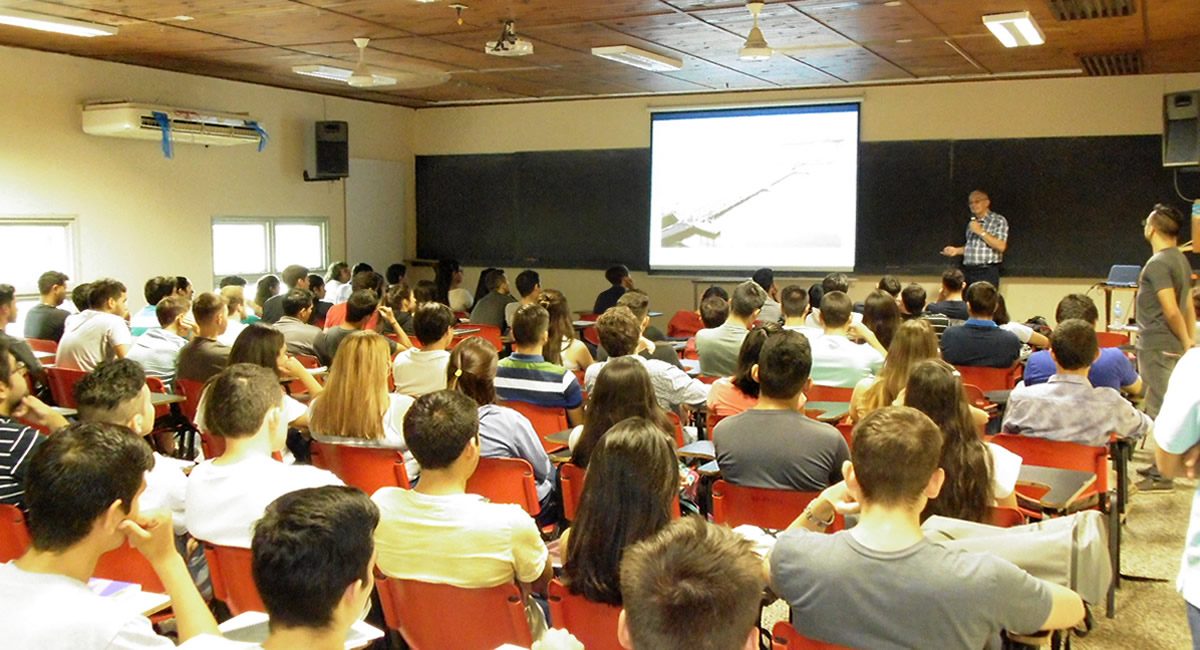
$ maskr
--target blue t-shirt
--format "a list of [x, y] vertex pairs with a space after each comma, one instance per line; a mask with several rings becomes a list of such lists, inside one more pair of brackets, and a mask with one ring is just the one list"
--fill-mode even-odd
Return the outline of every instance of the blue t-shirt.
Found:
[[[1132, 364], [1119, 348], [1102, 348], [1099, 357], [1089, 370], [1088, 378], [1093, 387], [1110, 387], [1119, 391], [1122, 387], [1134, 384], [1139, 377]], [[1028, 357], [1022, 381], [1028, 386], [1044, 383], [1056, 373], [1056, 367], [1050, 352], [1046, 349], [1034, 353]]]

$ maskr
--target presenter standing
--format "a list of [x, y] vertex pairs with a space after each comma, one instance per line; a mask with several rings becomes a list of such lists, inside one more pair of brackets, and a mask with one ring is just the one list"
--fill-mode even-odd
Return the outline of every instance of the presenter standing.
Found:
[[977, 189], [969, 194], [969, 205], [972, 215], [966, 231], [965, 245], [961, 247], [947, 246], [942, 249], [942, 255], [949, 257], [963, 256], [962, 267], [967, 286], [977, 281], [986, 280], [998, 289], [1000, 282], [1000, 269], [1007, 246], [1008, 230], [1008, 222], [1004, 217], [990, 210], [990, 200], [987, 194]]

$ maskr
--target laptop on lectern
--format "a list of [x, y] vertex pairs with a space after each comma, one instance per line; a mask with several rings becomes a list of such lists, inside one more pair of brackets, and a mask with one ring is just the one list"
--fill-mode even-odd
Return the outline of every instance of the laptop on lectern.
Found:
[[1135, 265], [1113, 265], [1110, 270], [1105, 284], [1112, 287], [1123, 287], [1134, 288], [1138, 286], [1139, 277], [1141, 270], [1141, 266]]

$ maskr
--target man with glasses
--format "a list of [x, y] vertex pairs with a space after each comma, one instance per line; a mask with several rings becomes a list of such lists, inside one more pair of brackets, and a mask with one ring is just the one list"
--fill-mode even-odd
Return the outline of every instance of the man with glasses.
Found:
[[1006, 218], [990, 210], [990, 200], [987, 194], [980, 190], [974, 190], [969, 196], [969, 207], [972, 213], [972, 217], [968, 224], [964, 247], [949, 246], [943, 247], [942, 254], [947, 257], [963, 256], [962, 264], [966, 287], [977, 281], [987, 281], [999, 289], [1000, 282], [1000, 268], [1007, 248], [1008, 224]]
[[32, 453], [44, 440], [27, 422], [55, 431], [68, 425], [64, 417], [30, 394], [25, 365], [15, 359], [5, 341], [0, 340], [0, 459], [0, 504], [9, 504], [24, 508], [25, 476]]

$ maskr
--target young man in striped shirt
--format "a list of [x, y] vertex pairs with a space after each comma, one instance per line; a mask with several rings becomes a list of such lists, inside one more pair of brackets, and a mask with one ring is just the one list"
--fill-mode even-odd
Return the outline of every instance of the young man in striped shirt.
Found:
[[570, 425], [582, 424], [582, 393], [578, 382], [573, 373], [544, 359], [542, 351], [548, 340], [549, 316], [545, 308], [538, 304], [522, 305], [513, 316], [512, 332], [514, 340], [512, 355], [499, 361], [495, 383], [497, 395], [501, 400], [526, 402], [541, 406], [565, 408]]
[[65, 418], [30, 394], [26, 368], [14, 358], [6, 341], [0, 339], [0, 503], [14, 505], [24, 508], [25, 479], [29, 462], [34, 450], [45, 440], [36, 430], [15, 418], [19, 417], [54, 431], [67, 425]]

